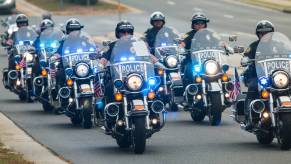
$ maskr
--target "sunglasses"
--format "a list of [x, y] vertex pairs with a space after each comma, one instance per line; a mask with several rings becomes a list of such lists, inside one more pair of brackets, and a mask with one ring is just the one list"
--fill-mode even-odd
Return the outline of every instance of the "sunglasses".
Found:
[[207, 24], [203, 21], [198, 21], [193, 23], [195, 24], [193, 25], [203, 25]]

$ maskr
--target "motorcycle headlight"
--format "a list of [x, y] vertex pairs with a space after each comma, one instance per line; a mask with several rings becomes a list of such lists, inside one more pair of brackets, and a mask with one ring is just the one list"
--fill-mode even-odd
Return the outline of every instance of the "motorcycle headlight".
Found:
[[219, 66], [217, 62], [213, 60], [209, 60], [205, 62], [205, 70], [206, 74], [210, 75], [214, 75], [218, 73], [219, 69]]
[[173, 68], [177, 67], [178, 63], [178, 60], [176, 56], [171, 56], [173, 55], [169, 56], [168, 56], [165, 61], [166, 61], [166, 65], [171, 68]]
[[29, 53], [26, 53], [25, 56], [26, 62], [32, 62], [33, 60], [33, 55]]
[[88, 65], [84, 63], [81, 63], [77, 65], [76, 68], [76, 75], [80, 77], [84, 77], [88, 75], [89, 73], [89, 66]]
[[275, 87], [280, 89], [285, 88], [288, 86], [289, 82], [289, 76], [286, 72], [282, 71], [278, 71], [276, 72], [272, 75], [273, 83]]
[[130, 75], [127, 79], [126, 84], [129, 89], [135, 91], [141, 89], [143, 82], [143, 80], [141, 76], [137, 74], [134, 74]]

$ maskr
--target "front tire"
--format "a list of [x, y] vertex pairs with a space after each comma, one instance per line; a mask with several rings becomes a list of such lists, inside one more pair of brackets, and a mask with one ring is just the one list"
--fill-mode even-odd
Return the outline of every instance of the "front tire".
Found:
[[211, 93], [210, 95], [211, 105], [212, 103], [209, 115], [210, 124], [213, 126], [217, 126], [220, 125], [221, 121], [222, 113], [222, 106], [221, 97], [220, 93]]
[[200, 109], [195, 109], [195, 108], [191, 110], [191, 117], [194, 122], [202, 122], [204, 119], [206, 114], [205, 111], [204, 111]]
[[278, 139], [279, 139], [280, 146], [281, 150], [289, 150], [291, 147], [291, 113], [282, 113], [282, 115], [280, 117], [280, 123], [279, 121], [280, 126]]
[[128, 136], [125, 135], [125, 136], [118, 138], [116, 140], [117, 143], [120, 148], [129, 148], [131, 145], [131, 143], [128, 137]]
[[272, 133], [273, 132], [266, 133], [262, 132], [258, 132], [257, 134], [256, 132], [256, 136], [257, 140], [260, 144], [267, 145], [272, 143], [274, 137]]
[[146, 142], [146, 134], [145, 121], [145, 117], [136, 117], [138, 118], [134, 118], [134, 127], [135, 125], [133, 132], [133, 145], [134, 153], [138, 154], [142, 154], [145, 150]]
[[49, 112], [54, 110], [54, 108], [49, 102], [49, 95], [48, 94], [50, 93], [46, 92], [42, 95], [42, 99], [45, 99], [43, 100], [42, 101], [42, 105], [43, 109], [45, 112]]
[[171, 101], [170, 100], [169, 107], [170, 111], [175, 112], [177, 112], [179, 110], [178, 106], [175, 102]]

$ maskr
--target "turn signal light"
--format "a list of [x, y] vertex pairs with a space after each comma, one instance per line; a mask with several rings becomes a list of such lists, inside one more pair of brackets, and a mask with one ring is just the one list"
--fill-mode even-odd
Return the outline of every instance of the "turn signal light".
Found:
[[164, 70], [163, 69], [159, 69], [158, 72], [158, 73], [161, 77], [164, 73]]
[[41, 74], [43, 77], [47, 76], [47, 72], [44, 68], [41, 72]]
[[199, 76], [198, 75], [195, 79], [195, 80], [197, 83], [201, 83], [202, 82], [202, 78]]
[[221, 78], [221, 79], [223, 82], [227, 82], [228, 80], [228, 76], [225, 74], [223, 74]]
[[148, 98], [151, 100], [155, 98], [155, 93], [153, 92], [149, 92], [148, 94]]
[[68, 79], [67, 81], [67, 85], [71, 87], [73, 84], [73, 80], [72, 79]]
[[263, 90], [261, 93], [261, 97], [265, 99], [268, 99], [269, 97], [269, 92], [267, 90]]
[[123, 99], [123, 95], [121, 93], [117, 93], [113, 96], [115, 96], [115, 100], [117, 101], [121, 101]]
[[20, 70], [21, 68], [19, 64], [16, 64], [15, 68], [17, 69], [15, 70]]

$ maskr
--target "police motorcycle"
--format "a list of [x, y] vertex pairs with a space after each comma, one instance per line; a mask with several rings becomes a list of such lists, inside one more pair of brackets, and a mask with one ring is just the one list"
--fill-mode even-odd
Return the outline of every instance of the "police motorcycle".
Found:
[[98, 70], [95, 68], [93, 61], [97, 55], [97, 48], [93, 40], [89, 35], [84, 32], [80, 31], [74, 31], [69, 34], [65, 40], [63, 44], [62, 61], [63, 67], [65, 71], [66, 86], [61, 87], [58, 92], [59, 100], [62, 106], [65, 110], [65, 114], [71, 119], [72, 124], [77, 125], [83, 123], [83, 128], [91, 128], [93, 124], [92, 119], [95, 113], [94, 80]]
[[15, 68], [8, 69], [11, 71], [4, 71], [4, 78], [7, 74], [7, 80], [8, 81], [4, 80], [10, 90], [17, 94], [18, 94], [20, 100], [25, 101], [25, 100], [29, 102], [34, 101], [32, 100], [33, 94], [33, 82], [34, 74], [35, 66], [34, 68], [35, 63], [35, 59], [36, 57], [34, 45], [33, 45], [37, 37], [37, 36], [36, 32], [29, 27], [23, 27], [19, 29], [18, 30], [15, 34], [13, 49], [13, 53], [15, 61], [11, 61], [13, 62], [13, 67]]
[[110, 129], [112, 137], [116, 139], [117, 144], [122, 148], [132, 146], [135, 153], [137, 154], [141, 154], [145, 151], [146, 143], [146, 139], [151, 137], [154, 133], [159, 131], [165, 125], [165, 115], [164, 104], [161, 100], [157, 99], [158, 89], [160, 86], [161, 80], [159, 76], [155, 76], [154, 65], [152, 62], [150, 53], [144, 41], [143, 41], [132, 36], [125, 36], [117, 41], [113, 49], [110, 61], [110, 65], [109, 67], [112, 81], [110, 82], [113, 86], [113, 101], [105, 106], [105, 125], [106, 129]]
[[183, 84], [181, 79], [180, 68], [180, 62], [182, 59], [181, 50], [178, 46], [178, 41], [179, 35], [172, 29], [168, 27], [164, 27], [160, 29], [156, 36], [155, 43], [155, 52], [154, 50], [155, 55], [164, 66], [164, 67], [156, 71], [161, 76], [162, 82], [162, 88], [160, 89], [161, 93], [164, 93], [163, 98], [164, 102], [169, 104], [170, 111], [178, 111], [178, 104], [180, 104], [184, 101], [183, 94]]
[[10, 16], [6, 18], [4, 19], [6, 20], [1, 20], [1, 25], [3, 26], [4, 30], [2, 34], [0, 36], [1, 40], [1, 44], [3, 48], [7, 50], [7, 55], [9, 55], [9, 54], [8, 50], [9, 51], [11, 47], [5, 42], [7, 42], [7, 38], [11, 38], [12, 34], [18, 30], [18, 28], [16, 24], [16, 16]]
[[223, 41], [222, 41], [217, 33], [209, 29], [204, 29], [197, 32], [192, 40], [191, 51], [191, 56], [192, 64], [190, 72], [194, 76], [191, 76], [191, 80], [193, 83], [186, 86], [184, 94], [187, 105], [191, 114], [192, 119], [196, 122], [203, 121], [206, 115], [209, 117], [209, 121], [212, 126], [218, 126], [221, 122], [222, 112], [231, 105], [230, 92], [233, 90], [234, 86], [227, 74], [229, 67], [227, 63], [227, 58], [228, 54]]
[[41, 103], [44, 111], [49, 111], [56, 110], [60, 105], [57, 98], [58, 94], [58, 89], [56, 85], [56, 74], [59, 62], [59, 56], [60, 55], [56, 54], [59, 48], [64, 37], [64, 33], [57, 28], [49, 28], [41, 32], [39, 39], [38, 51], [39, 64], [40, 68], [39, 72], [39, 76], [34, 78], [34, 91], [35, 95]]
[[[255, 134], [257, 139], [260, 144], [271, 144], [275, 136], [282, 150], [289, 150], [291, 147], [291, 108], [290, 85], [290, 75], [291, 71], [290, 67], [291, 59], [291, 41], [284, 34], [277, 32], [272, 33], [269, 33], [263, 36], [258, 45], [256, 52], [256, 56], [255, 60], [244, 57], [241, 62], [243, 67], [250, 67], [254, 61], [258, 80], [258, 93], [256, 94], [257, 98], [251, 101], [248, 99], [249, 105], [245, 105], [246, 93], [239, 95], [234, 107], [235, 107], [234, 117], [236, 122], [240, 123], [242, 128], [250, 132]], [[245, 129], [247, 122], [249, 122], [252, 128]], [[249, 111], [248, 115], [246, 117], [244, 111]], [[250, 108], [248, 110], [244, 109], [244, 107]]]

